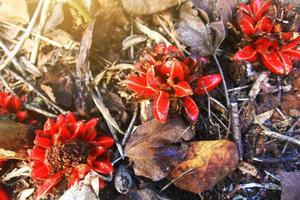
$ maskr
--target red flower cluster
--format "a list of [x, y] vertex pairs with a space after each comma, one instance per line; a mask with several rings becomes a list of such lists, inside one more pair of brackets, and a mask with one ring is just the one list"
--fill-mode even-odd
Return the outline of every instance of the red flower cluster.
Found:
[[[219, 74], [214, 74], [202, 77], [195, 77], [195, 73], [200, 64], [196, 59], [185, 57], [183, 53], [175, 46], [167, 46], [163, 43], [159, 43], [154, 49], [153, 52], [146, 52], [140, 57], [139, 61], [135, 66], [138, 72], [138, 76], [130, 76], [127, 81], [127, 84], [130, 89], [136, 92], [144, 98], [153, 99], [154, 103], [153, 112], [156, 119], [163, 123], [167, 121], [168, 114], [170, 105], [170, 101], [175, 101], [180, 103], [178, 104], [183, 106], [187, 115], [192, 121], [196, 121], [198, 119], [199, 111], [197, 105], [191, 97], [194, 93], [201, 95], [205, 94], [204, 87], [208, 93], [220, 83], [222, 79]], [[191, 85], [192, 81], [198, 80], [198, 86], [194, 91]]]
[[273, 4], [271, 0], [265, 2], [262, 0], [250, 0], [250, 4], [241, 3], [237, 12], [238, 22], [241, 30], [244, 34], [244, 40], [247, 41], [247, 45], [233, 55], [233, 60], [237, 61], [240, 60], [245, 60], [252, 63], [260, 59], [265, 67], [270, 71], [276, 74], [289, 74], [293, 68], [293, 61], [300, 60], [300, 50], [297, 49], [300, 43], [300, 36], [295, 36], [294, 32], [283, 32], [280, 23], [276, 21], [276, 16], [272, 6], [279, 6], [277, 3]]
[[[102, 135], [94, 129], [98, 122], [98, 118], [93, 118], [87, 122], [81, 121], [77, 121], [72, 113], [65, 115], [59, 115], [56, 120], [49, 119], [45, 122], [43, 130], [36, 130], [36, 137], [34, 141], [35, 146], [29, 151], [30, 165], [32, 169], [31, 177], [37, 180], [43, 181], [41, 185], [39, 185], [37, 192], [37, 199], [43, 196], [55, 186], [63, 177], [67, 178], [69, 182], [69, 186], [71, 186], [76, 182], [84, 178], [87, 173], [92, 170], [105, 175], [109, 175], [113, 171], [113, 167], [111, 163], [107, 149], [114, 144], [114, 139]], [[99, 178], [99, 184], [102, 190], [104, 186], [104, 181]]]
[[24, 122], [26, 121], [30, 124], [34, 124], [36, 121], [30, 118], [28, 111], [24, 110], [22, 105], [23, 103], [21, 99], [16, 96], [8, 94], [9, 93], [4, 92], [0, 92], [0, 115], [4, 115], [10, 113], [16, 114], [15, 115], [16, 120], [20, 122]]

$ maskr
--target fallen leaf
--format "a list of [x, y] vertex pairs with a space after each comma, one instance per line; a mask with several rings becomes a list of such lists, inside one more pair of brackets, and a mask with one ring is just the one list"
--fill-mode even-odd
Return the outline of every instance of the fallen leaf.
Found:
[[178, 119], [171, 120], [165, 124], [160, 123], [153, 119], [153, 120], [146, 122], [138, 127], [131, 137], [129, 139], [126, 145], [125, 150], [126, 155], [133, 161], [133, 165], [134, 171], [136, 175], [143, 176], [149, 178], [154, 181], [160, 180], [166, 177], [172, 168], [173, 168], [182, 161], [185, 157], [185, 152], [187, 149], [187, 145], [175, 145], [182, 141], [183, 139], [187, 140], [193, 138], [193, 133], [191, 129], [185, 127], [181, 119], [177, 118]]
[[29, 15], [27, 9], [27, 1], [25, 0], [20, 0], [16, 1], [10, 0], [0, 0], [0, 21], [6, 21], [15, 24], [27, 24], [29, 21]]
[[125, 9], [125, 11], [134, 15], [147, 15], [163, 11], [174, 6], [183, 2], [187, 0], [162, 0], [164, 1], [158, 0], [121, 0], [123, 8]]
[[221, 180], [231, 173], [237, 166], [238, 162], [238, 154], [236, 146], [234, 143], [228, 140], [215, 140], [213, 141], [205, 141], [193, 142], [189, 144], [189, 146], [186, 159], [172, 170], [168, 177], [173, 180], [181, 176], [185, 172], [192, 169], [191, 173], [187, 173], [177, 180], [174, 184], [178, 187], [185, 190], [196, 193], [200, 193], [214, 186]]
[[[178, 36], [179, 41], [180, 41], [191, 48], [191, 52], [198, 52], [202, 55], [211, 55], [215, 54], [216, 49], [217, 49], [224, 39], [226, 34], [225, 27], [222, 21], [217, 21], [210, 23], [209, 20], [204, 11], [199, 12], [199, 11], [193, 8], [193, 4], [191, 2], [187, 2], [180, 6], [180, 18], [177, 27], [176, 31]], [[203, 21], [197, 14], [201, 14], [207, 21]]]
[[146, 41], [147, 39], [147, 37], [140, 35], [135, 35], [137, 34], [129, 36], [123, 40], [122, 45], [123, 46], [122, 50], [125, 50], [136, 45]]
[[238, 0], [193, 0], [192, 1], [196, 8], [202, 9], [203, 10], [215, 20], [221, 19], [225, 24], [232, 19], [233, 13], [233, 11], [235, 11]]
[[240, 170], [244, 173], [250, 174], [250, 175], [259, 179], [261, 177], [258, 174], [258, 169], [253, 165], [247, 162], [243, 161], [239, 164], [238, 169]]
[[260, 114], [255, 117], [255, 123], [259, 124], [263, 124], [268, 120], [270, 119], [274, 112], [274, 109], [272, 109], [268, 111]]
[[281, 170], [280, 170], [277, 175], [279, 178], [281, 182], [282, 191], [281, 196], [281, 200], [298, 200], [300, 195], [300, 172], [288, 172]]
[[32, 148], [34, 135], [33, 131], [33, 127], [25, 124], [12, 121], [4, 120], [0, 120], [0, 145], [1, 143], [0, 152], [0, 159], [23, 159], [21, 160], [27, 159], [28, 155], [27, 154], [27, 149]]

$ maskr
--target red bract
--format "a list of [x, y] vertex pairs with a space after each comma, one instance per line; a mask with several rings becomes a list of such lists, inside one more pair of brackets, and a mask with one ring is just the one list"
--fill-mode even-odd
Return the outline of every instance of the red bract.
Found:
[[246, 41], [246, 45], [233, 56], [233, 60], [237, 61], [240, 60], [244, 60], [253, 63], [258, 60], [262, 62], [265, 67], [270, 71], [276, 74], [289, 74], [293, 68], [293, 61], [300, 60], [300, 52], [298, 49], [300, 42], [300, 36], [293, 36], [298, 35], [291, 32], [283, 32], [280, 24], [276, 19], [275, 13], [272, 6], [278, 7], [280, 6], [277, 1], [273, 5], [273, 1], [251, 0], [249, 4], [240, 3], [237, 14], [239, 26], [244, 35], [243, 41]]
[[9, 200], [10, 199], [8, 195], [4, 189], [0, 186], [0, 200]]
[[0, 92], [0, 115], [4, 115], [10, 113], [11, 113], [15, 114], [16, 120], [20, 122], [27, 122], [30, 124], [34, 124], [36, 121], [30, 118], [28, 112], [29, 111], [24, 110], [23, 107], [23, 103], [21, 99], [20, 99], [16, 96], [11, 95], [5, 92]]
[[[49, 192], [64, 176], [69, 182], [69, 186], [71, 186], [76, 182], [84, 178], [89, 171], [93, 170], [104, 175], [108, 175], [113, 172], [113, 167], [110, 161], [107, 149], [111, 147], [114, 143], [113, 139], [109, 137], [101, 135], [96, 131], [95, 127], [98, 123], [98, 119], [94, 118], [87, 122], [81, 121], [77, 121], [72, 113], [65, 115], [59, 115], [56, 121], [49, 119], [45, 122], [43, 130], [36, 130], [36, 136], [34, 142], [35, 146], [29, 151], [30, 165], [32, 169], [31, 176], [34, 179], [42, 181], [37, 190], [37, 199]], [[99, 179], [100, 188], [104, 188], [104, 181]]]
[[[196, 121], [198, 119], [199, 111], [197, 105], [191, 97], [194, 93], [191, 82], [198, 79], [195, 75], [200, 66], [200, 62], [192, 57], [185, 57], [183, 53], [175, 46], [167, 46], [163, 43], [157, 44], [152, 52], [144, 52], [136, 66], [138, 72], [138, 76], [130, 76], [127, 81], [127, 84], [129, 88], [137, 93], [144, 98], [153, 99], [153, 113], [155, 118], [162, 123], [166, 122], [168, 118], [169, 108], [172, 102], [179, 102], [179, 105], [182, 105], [187, 115], [192, 121]], [[201, 85], [199, 84], [195, 92], [200, 95], [204, 94], [203, 87], [205, 87], [208, 92], [215, 88], [220, 83], [222, 79], [219, 74], [205, 76], [200, 78]]]

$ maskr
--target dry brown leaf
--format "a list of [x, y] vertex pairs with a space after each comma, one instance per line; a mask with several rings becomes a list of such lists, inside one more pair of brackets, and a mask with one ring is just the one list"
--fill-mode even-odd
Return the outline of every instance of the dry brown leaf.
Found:
[[217, 19], [221, 18], [224, 23], [226, 23], [231, 20], [233, 15], [233, 11], [235, 11], [238, 1], [236, 0], [192, 0], [192, 1], [197, 8], [202, 9], [210, 15], [214, 20]]
[[[192, 52], [198, 52], [202, 55], [214, 55], [216, 50], [220, 45], [224, 39], [226, 34], [225, 27], [222, 21], [216, 21], [210, 23], [207, 15], [204, 10], [197, 10], [193, 8], [193, 4], [191, 2], [187, 2], [180, 6], [180, 19], [177, 25], [176, 33], [177, 33], [179, 41], [190, 47]], [[203, 21], [198, 15], [198, 13], [202, 15]]]
[[281, 200], [299, 200], [300, 194], [300, 172], [288, 172], [281, 170], [280, 170], [277, 175], [279, 178], [281, 182], [282, 191], [281, 196]]
[[27, 150], [32, 147], [33, 143], [34, 134], [33, 133], [33, 127], [32, 127], [28, 125], [12, 121], [4, 120], [0, 120], [0, 145], [1, 143], [0, 152], [0, 159], [27, 159]]
[[217, 140], [213, 141], [206, 141], [192, 142], [189, 146], [187, 154], [187, 158], [174, 169], [173, 169], [168, 177], [171, 179], [176, 179], [182, 175], [186, 171], [193, 169], [191, 172], [184, 175], [178, 180], [174, 184], [178, 187], [182, 189], [196, 193], [200, 193], [212, 187], [229, 174], [237, 167], [238, 161], [238, 154], [236, 146], [234, 143], [228, 140]]
[[181, 142], [183, 137], [187, 140], [193, 137], [193, 133], [190, 129], [185, 127], [181, 119], [177, 118], [178, 119], [170, 120], [167, 124], [162, 124], [154, 120], [149, 121], [138, 127], [134, 134], [130, 138], [125, 148], [125, 152], [132, 162], [133, 160], [133, 165], [134, 171], [136, 175], [143, 176], [149, 178], [154, 181], [160, 180], [166, 177], [172, 168], [181, 162], [185, 157], [185, 153], [187, 149], [187, 145], [176, 145], [174, 144]]
[[176, 5], [185, 1], [187, 0], [184, 0], [139, 0], [121, 0], [123, 6], [126, 12], [136, 15], [146, 15], [155, 13], [163, 11]]
[[29, 21], [29, 17], [27, 9], [27, 4], [26, 0], [20, 0], [16, 1], [12, 0], [0, 0], [0, 21], [5, 21], [10, 22], [16, 24], [20, 23], [21, 24], [27, 24]]

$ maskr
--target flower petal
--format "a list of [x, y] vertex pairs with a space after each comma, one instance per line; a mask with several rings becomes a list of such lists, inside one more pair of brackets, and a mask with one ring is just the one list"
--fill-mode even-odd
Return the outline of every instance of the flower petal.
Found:
[[45, 159], [46, 150], [42, 148], [38, 147], [34, 147], [33, 149], [29, 150], [28, 151], [28, 152], [30, 159], [42, 161], [46, 160]]
[[29, 116], [27, 111], [21, 111], [16, 113], [16, 117], [19, 122], [21, 122], [25, 121], [28, 117]]
[[98, 123], [99, 119], [97, 118], [92, 118], [94, 119], [90, 119], [86, 124], [86, 128], [87, 130], [92, 129], [94, 129]]
[[245, 60], [249, 62], [255, 62], [257, 58], [257, 50], [252, 47], [253, 46], [248, 45], [246, 46], [234, 54], [233, 59], [233, 60], [237, 61], [241, 60]]
[[18, 97], [10, 95], [10, 96], [7, 97], [7, 109], [11, 112], [16, 112], [20, 110], [22, 105], [22, 103], [20, 99]]
[[86, 129], [87, 131], [85, 123], [82, 121], [78, 121], [75, 123], [71, 124], [70, 129], [70, 131], [72, 135], [71, 140], [77, 138], [85, 138], [86, 134]]
[[244, 12], [245, 14], [250, 15], [251, 11], [251, 10], [249, 5], [244, 3], [240, 3], [238, 6], [238, 9]]
[[256, 15], [262, 5], [263, 1], [264, 0], [250, 0], [250, 5], [252, 10], [255, 15]]
[[[259, 9], [254, 12], [257, 21], [261, 19], [266, 10], [270, 8], [272, 3], [272, 0], [270, 0], [266, 2], [262, 5], [261, 2], [259, 8]], [[254, 3], [258, 5], [260, 4], [256, 3]]]
[[154, 98], [154, 104], [153, 109], [154, 117], [159, 121], [162, 123], [165, 123], [167, 120], [169, 108], [170, 102], [169, 98], [169, 94], [163, 91], [159, 91], [158, 95]]
[[160, 43], [156, 45], [155, 45], [154, 49], [154, 53], [161, 55], [169, 53], [168, 52], [168, 50], [166, 44], [163, 42]]
[[94, 129], [90, 129], [89, 131], [88, 129], [85, 137], [84, 140], [87, 141], [92, 141], [96, 138], [97, 134], [97, 131]]
[[63, 142], [70, 139], [72, 136], [70, 132], [65, 126], [63, 126], [59, 127], [58, 135], [59, 133], [60, 137], [60, 138]]
[[290, 56], [283, 52], [277, 51], [277, 53], [282, 62], [284, 66], [285, 74], [289, 74], [291, 73], [293, 68], [293, 64], [291, 59]]
[[8, 195], [4, 189], [5, 188], [0, 187], [0, 199], [3, 200], [9, 200], [10, 199]]
[[51, 143], [51, 140], [47, 138], [37, 135], [34, 140], [34, 144], [41, 147], [45, 148], [45, 149], [50, 147]]
[[48, 178], [49, 176], [50, 171], [49, 170], [47, 166], [41, 162], [34, 162], [34, 164], [32, 164], [31, 169], [32, 169], [31, 172], [31, 177], [38, 180], [44, 180]]
[[193, 94], [193, 91], [189, 83], [185, 81], [182, 81], [177, 84], [173, 85], [174, 93], [174, 94], [176, 97], [180, 97], [189, 96]]
[[283, 52], [289, 55], [294, 60], [300, 60], [300, 50], [297, 49], [297, 48], [300, 43], [300, 36], [298, 36], [298, 37], [289, 43], [283, 46], [281, 50]]
[[94, 141], [91, 141], [92, 144], [96, 146], [101, 146], [106, 149], [107, 149], [112, 146], [115, 142], [114, 142], [113, 138], [105, 136], [102, 136], [98, 138]]
[[160, 70], [161, 73], [167, 75], [169, 77], [168, 80], [168, 81], [173, 82], [174, 79], [176, 78], [180, 81], [184, 80], [184, 71], [182, 65], [184, 65], [184, 63], [177, 60], [178, 59], [173, 59], [165, 62], [162, 66]]
[[255, 27], [257, 31], [265, 32], [267, 33], [271, 32], [271, 31], [273, 27], [273, 21], [267, 16], [265, 16], [261, 18], [257, 23]]
[[243, 13], [238, 13], [238, 23], [242, 32], [247, 35], [251, 35], [251, 34], [255, 33], [256, 29], [255, 28], [253, 19], [248, 15], [247, 15]]
[[278, 74], [280, 75], [285, 74], [285, 69], [284, 65], [281, 61], [279, 56], [274, 52], [276, 51], [272, 51], [270, 52], [264, 53], [260, 53], [260, 54], [262, 58], [263, 63], [266, 68], [273, 73]]
[[69, 180], [68, 187], [70, 187], [74, 185], [74, 183], [75, 183], [84, 178], [87, 173], [91, 170], [91, 167], [89, 165], [85, 164], [81, 164], [79, 165], [75, 168], [73, 170], [71, 174], [71, 176]]
[[57, 132], [57, 126], [55, 122], [54, 121], [54, 120], [48, 118], [44, 125], [44, 133], [49, 134], [47, 135], [51, 136]]
[[212, 74], [210, 75], [204, 76], [200, 78], [199, 77], [197, 89], [195, 91], [198, 95], [202, 95], [206, 93], [205, 92], [204, 87], [208, 93], [209, 92], [219, 85], [219, 84], [222, 80], [222, 76], [219, 74]]
[[48, 179], [43, 182], [42, 185], [39, 186], [37, 190], [37, 194], [36, 199], [39, 199], [49, 192], [61, 179], [63, 174], [63, 171], [61, 171], [53, 175]]
[[107, 161], [94, 161], [93, 164], [93, 169], [99, 173], [106, 175], [108, 175], [113, 171], [113, 167], [111, 163]]
[[153, 65], [147, 70], [146, 76], [147, 86], [148, 86], [156, 91], [158, 88], [159, 82], [157, 78], [155, 76], [155, 69]]
[[192, 121], [196, 121], [198, 119], [199, 115], [199, 110], [197, 105], [194, 100], [190, 97], [185, 97], [184, 100], [184, 104], [183, 104], [185, 111], [187, 115]]
[[129, 88], [130, 89], [146, 97], [151, 97], [153, 96], [158, 92], [152, 89], [147, 86], [147, 81], [145, 76], [138, 77], [134, 76], [132, 76], [127, 79], [127, 85]]

